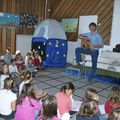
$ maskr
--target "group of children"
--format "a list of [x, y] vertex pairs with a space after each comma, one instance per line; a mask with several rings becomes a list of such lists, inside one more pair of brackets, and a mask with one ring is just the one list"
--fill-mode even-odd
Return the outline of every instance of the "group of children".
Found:
[[34, 80], [32, 72], [40, 69], [43, 68], [41, 57], [40, 57], [38, 52], [36, 52], [34, 56], [29, 51], [24, 61], [20, 52], [21, 51], [16, 51], [16, 55], [13, 59], [13, 57], [10, 53], [10, 49], [7, 49], [4, 58], [4, 60], [0, 60], [0, 73], [1, 71], [0, 80], [0, 118], [2, 118], [6, 120], [12, 120], [10, 119], [19, 120], [70, 120], [71, 115], [76, 115], [76, 120], [120, 120], [120, 89], [116, 87], [113, 87], [110, 92], [108, 96], [108, 98], [105, 104], [103, 109], [105, 110], [105, 115], [101, 115], [100, 113], [99, 102], [99, 97], [98, 93], [95, 89], [89, 88], [85, 91], [85, 95], [79, 105], [79, 110], [77, 111], [72, 111], [72, 109], [74, 102], [72, 95], [74, 93], [75, 89], [74, 85], [70, 82], [69, 82], [65, 84], [61, 87], [59, 92], [58, 92], [54, 95], [49, 95], [44, 91], [39, 88], [38, 88], [31, 82]]
[[[38, 51], [34, 52], [34, 54], [30, 51], [28, 52], [24, 60], [21, 53], [21, 51], [17, 50], [14, 57], [13, 55], [12, 55], [9, 48], [8, 49], [7, 47], [6, 52], [2, 59], [4, 60], [4, 62], [8, 65], [12, 65], [9, 67], [13, 70], [15, 70], [15, 71], [16, 72], [20, 71], [23, 67], [31, 68], [39, 70], [42, 68], [44, 68], [42, 62], [41, 56], [40, 56]], [[17, 67], [18, 70], [17, 71], [15, 67]], [[13, 73], [14, 71], [12, 71]]]
[[[101, 105], [99, 105], [99, 97], [98, 93], [95, 89], [89, 88], [85, 91], [85, 95], [83, 99], [80, 103], [80, 105], [79, 109], [76, 114], [76, 120], [120, 120], [120, 89], [117, 87], [112, 87], [112, 88], [109, 94], [106, 102], [104, 106], [104, 107], [101, 108]], [[70, 83], [66, 83], [60, 90], [60, 92], [59, 92], [55, 95], [57, 99], [58, 109], [58, 117], [59, 115], [62, 120], [69, 120], [70, 118], [71, 112], [73, 115], [73, 111], [71, 111], [72, 106], [74, 101], [72, 98], [72, 95], [75, 89], [73, 84], [69, 82]], [[100, 112], [102, 111], [106, 111], [104, 113]]]

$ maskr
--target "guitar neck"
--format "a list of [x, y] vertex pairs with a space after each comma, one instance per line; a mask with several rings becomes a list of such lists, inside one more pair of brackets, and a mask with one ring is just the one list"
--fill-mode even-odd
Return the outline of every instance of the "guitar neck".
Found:
[[79, 35], [78, 38], [81, 39], [88, 39], [87, 36], [85, 36]]

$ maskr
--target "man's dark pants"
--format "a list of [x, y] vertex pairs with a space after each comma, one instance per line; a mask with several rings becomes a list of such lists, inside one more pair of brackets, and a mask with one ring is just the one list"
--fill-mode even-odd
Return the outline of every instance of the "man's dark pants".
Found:
[[82, 62], [81, 53], [88, 55], [91, 55], [92, 61], [92, 70], [91, 74], [90, 74], [88, 79], [93, 79], [94, 76], [96, 72], [97, 66], [97, 61], [99, 53], [99, 50], [92, 50], [78, 47], [78, 49], [77, 47], [75, 51], [76, 57], [76, 61], [77, 63]]

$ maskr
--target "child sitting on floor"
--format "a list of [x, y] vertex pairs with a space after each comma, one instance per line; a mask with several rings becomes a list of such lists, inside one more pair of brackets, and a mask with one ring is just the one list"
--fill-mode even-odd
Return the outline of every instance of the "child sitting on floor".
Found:
[[35, 66], [33, 62], [33, 58], [31, 56], [28, 60], [28, 69], [36, 70]]
[[110, 114], [114, 108], [116, 108], [120, 107], [120, 95], [119, 90], [120, 92], [119, 88], [115, 87], [112, 87], [111, 91], [110, 92], [107, 100], [105, 104], [105, 110], [107, 114]]
[[[3, 89], [4, 85], [4, 82], [5, 78], [9, 77], [13, 77], [11, 76], [13, 75], [9, 74], [8, 70], [9, 72], [7, 64], [3, 64], [2, 71], [0, 78], [0, 89]], [[21, 81], [16, 79], [18, 78], [15, 76], [15, 84], [13, 89], [11, 89], [15, 92], [18, 92], [18, 86]]]
[[29, 51], [26, 56], [25, 59], [25, 66], [28, 67], [28, 62], [29, 58], [32, 58], [32, 55], [31, 51]]
[[82, 106], [79, 111], [78, 116], [77, 114], [76, 120], [100, 120], [98, 115], [96, 111], [98, 105], [97, 101], [90, 99], [92, 100], [87, 100], [83, 102]]
[[92, 88], [88, 88], [85, 92], [85, 99], [91, 100], [92, 99], [97, 101], [98, 103], [99, 101], [99, 96], [97, 91], [96, 90]]
[[[31, 82], [33, 79], [31, 72], [27, 71], [24, 73], [24, 79], [22, 83], [21, 81], [21, 84], [19, 86], [19, 95], [20, 95], [24, 85], [28, 83], [32, 83]], [[34, 91], [35, 89], [34, 93], [35, 92], [36, 99], [40, 100], [41, 99], [47, 95], [47, 93], [39, 89], [34, 85]]]
[[3, 64], [5, 64], [5, 61], [1, 59], [0, 60], [0, 75], [1, 75]]
[[24, 74], [25, 76], [26, 71], [28, 71], [26, 67], [25, 66], [21, 68], [20, 74], [20, 78], [23, 79], [24, 79]]
[[33, 78], [37, 76], [37, 70], [33, 63], [33, 58], [31, 56], [28, 60], [28, 65], [27, 70], [29, 70], [32, 74], [32, 76]]
[[34, 119], [38, 117], [38, 114], [35, 113], [39, 113], [39, 112], [42, 108], [42, 104], [36, 100], [35, 91], [34, 85], [30, 83], [28, 83], [24, 85], [20, 95], [18, 98], [17, 103], [17, 107], [14, 120], [36, 120]]
[[108, 118], [108, 120], [120, 120], [120, 106], [119, 108], [113, 109]]
[[10, 48], [8, 48], [7, 47], [6, 52], [4, 56], [4, 60], [7, 65], [10, 65], [11, 58], [12, 60], [13, 58], [12, 54], [11, 56]]
[[31, 72], [27, 71], [24, 73], [24, 81], [20, 84], [19, 89], [19, 95], [20, 95], [23, 88], [24, 84], [30, 83], [33, 79], [31, 75]]
[[4, 89], [0, 90], [0, 120], [1, 120], [2, 117], [4, 120], [10, 120], [14, 118], [15, 111], [16, 107], [16, 101], [17, 97], [16, 94], [11, 91], [12, 87], [13, 89], [14, 84], [14, 80], [11, 78], [9, 77], [5, 79], [4, 82]]
[[21, 69], [24, 65], [24, 61], [20, 51], [18, 49], [16, 52], [15, 60], [16, 58], [16, 64], [19, 72]]
[[3, 89], [4, 87], [4, 82], [5, 78], [9, 77], [10, 76], [8, 71], [8, 67], [6, 63], [5, 62], [2, 66], [2, 69], [0, 77], [0, 89]]
[[36, 51], [34, 55], [33, 63], [36, 68], [36, 69], [40, 70], [40, 69], [44, 68], [42, 63], [42, 59], [41, 56], [40, 56], [38, 51]]
[[[82, 102], [80, 108], [81, 109], [82, 108], [84, 104], [83, 104], [87, 99], [87, 101], [92, 100], [96, 101], [98, 104], [99, 101], [99, 97], [98, 93], [95, 89], [89, 88], [85, 91], [85, 97]], [[98, 105], [96, 107], [96, 113], [100, 112], [99, 111]]]
[[[83, 101], [90, 100], [91, 100], [91, 99], [96, 101], [99, 102], [99, 97], [98, 93], [95, 89], [89, 88], [85, 91], [85, 96], [82, 102], [83, 103], [85, 102]], [[98, 111], [98, 107], [96, 110]], [[82, 104], [81, 105], [82, 107]]]
[[14, 58], [13, 60], [12, 58], [11, 63], [9, 66], [9, 72], [10, 74], [18, 76], [19, 74], [16, 64], [16, 60]]
[[52, 96], [49, 96], [45, 98], [43, 102], [43, 108], [41, 112], [41, 116], [37, 119], [40, 120], [60, 120], [57, 116], [57, 102], [56, 97]]
[[59, 117], [63, 120], [69, 120], [70, 118], [70, 114], [69, 113], [71, 109], [72, 102], [71, 101], [70, 95], [73, 93], [74, 89], [75, 89], [73, 84], [69, 82], [67, 83], [63, 86], [62, 87], [60, 91], [61, 92], [59, 92], [55, 95], [57, 99], [58, 111], [59, 111], [58, 114], [59, 112]]

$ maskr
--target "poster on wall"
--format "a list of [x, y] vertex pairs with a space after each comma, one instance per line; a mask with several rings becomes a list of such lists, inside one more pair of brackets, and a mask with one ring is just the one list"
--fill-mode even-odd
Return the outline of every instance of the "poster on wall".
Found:
[[0, 28], [12, 28], [10, 27], [14, 28], [12, 27], [18, 27], [19, 26], [19, 22], [20, 20], [19, 15], [16, 15], [8, 13], [0, 13]]
[[27, 13], [24, 13], [20, 14], [20, 27], [33, 27], [38, 25], [38, 16], [33, 14]]
[[27, 13], [23, 13], [19, 15], [15, 15], [10, 13], [0, 13], [0, 28], [8, 28], [23, 27], [33, 27], [37, 25], [38, 23], [38, 19], [37, 15], [35, 15]]
[[61, 24], [65, 32], [76, 32], [78, 28], [78, 18], [69, 18], [71, 19], [67, 18], [69, 19], [62, 19], [62, 20]]

